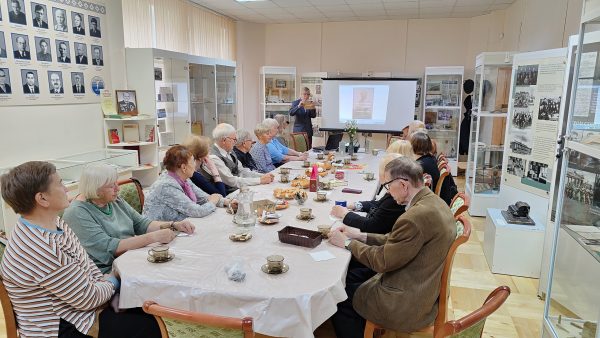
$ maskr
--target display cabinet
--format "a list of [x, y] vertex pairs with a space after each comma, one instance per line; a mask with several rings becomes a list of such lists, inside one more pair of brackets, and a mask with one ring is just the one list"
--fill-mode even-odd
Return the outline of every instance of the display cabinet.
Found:
[[505, 52], [487, 52], [478, 55], [476, 59], [474, 96], [473, 96], [468, 159], [466, 173], [466, 185], [465, 189], [471, 200], [471, 204], [468, 211], [471, 216], [485, 216], [487, 207], [497, 207], [497, 201], [500, 191], [504, 146], [512, 69], [512, 59], [513, 53]]
[[313, 131], [312, 143], [313, 147], [321, 146], [325, 146], [326, 140], [326, 132], [320, 130], [322, 123], [322, 87], [323, 79], [328, 77], [328, 72], [314, 72], [310, 73], [303, 73], [300, 78], [299, 92], [305, 87], [310, 89], [311, 95], [311, 99], [314, 103], [317, 115], [317, 118], [312, 119]]
[[262, 93], [262, 97], [260, 101], [261, 108], [264, 118], [271, 118], [278, 114], [283, 114], [289, 116], [289, 111], [292, 102], [298, 98], [296, 91], [296, 67], [284, 67], [262, 66], [260, 73], [260, 93]]
[[561, 138], [561, 144], [565, 144], [561, 152], [562, 160], [558, 193], [550, 268], [544, 315], [543, 337], [559, 337], [596, 338], [600, 337], [598, 322], [600, 318], [600, 293], [597, 288], [600, 277], [600, 112], [597, 99], [600, 82], [600, 67], [598, 57], [600, 46], [596, 36], [600, 30], [600, 6], [594, 9], [586, 8], [582, 19], [573, 78], [573, 93], [571, 97], [566, 129]]
[[430, 137], [435, 140], [437, 147], [437, 152], [445, 154], [451, 168], [452, 175], [456, 175], [457, 171], [459, 136], [459, 132], [462, 102], [462, 90], [464, 67], [454, 66], [456, 67], [426, 67], [425, 72], [425, 89], [423, 115], [423, 121]]

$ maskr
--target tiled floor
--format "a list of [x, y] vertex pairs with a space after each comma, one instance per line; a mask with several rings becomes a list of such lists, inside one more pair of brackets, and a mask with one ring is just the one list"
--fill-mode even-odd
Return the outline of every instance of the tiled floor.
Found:
[[[471, 217], [473, 230], [470, 240], [457, 249], [452, 273], [451, 286], [451, 309], [449, 314], [450, 318], [458, 318], [478, 308], [493, 289], [501, 285], [508, 285], [513, 292], [506, 302], [486, 323], [483, 337], [509, 338], [533, 338], [540, 337], [543, 307], [543, 302], [536, 297], [538, 280], [534, 279], [492, 274], [489, 269], [483, 253], [483, 236], [484, 218]], [[315, 337], [335, 337], [330, 323], [329, 320], [315, 331]], [[0, 320], [0, 338], [6, 337], [3, 321]], [[464, 186], [464, 179], [456, 179], [459, 189]], [[394, 337], [394, 333], [388, 333], [385, 337]]]

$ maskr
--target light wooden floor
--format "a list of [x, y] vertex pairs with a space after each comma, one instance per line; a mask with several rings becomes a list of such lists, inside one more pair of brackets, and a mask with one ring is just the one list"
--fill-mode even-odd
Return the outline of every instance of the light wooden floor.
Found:
[[[484, 218], [472, 217], [473, 232], [469, 241], [458, 248], [453, 267], [451, 283], [451, 297], [449, 318], [459, 318], [481, 306], [488, 294], [498, 286], [503, 285], [509, 286], [512, 292], [505, 304], [493, 315], [486, 322], [484, 333], [483, 337], [506, 338], [533, 338], [541, 336], [543, 302], [536, 297], [538, 283], [537, 279], [491, 274], [483, 253], [483, 238]], [[315, 337], [335, 337], [331, 324], [327, 321], [315, 331]], [[6, 338], [4, 322], [0, 319], [0, 338]], [[464, 190], [464, 179], [455, 178], [460, 190]], [[394, 337], [394, 334], [386, 334], [386, 337]]]

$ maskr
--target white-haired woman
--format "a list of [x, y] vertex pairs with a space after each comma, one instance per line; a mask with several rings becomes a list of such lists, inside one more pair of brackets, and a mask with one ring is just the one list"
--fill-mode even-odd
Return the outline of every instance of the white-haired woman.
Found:
[[255, 161], [250, 153], [250, 151], [255, 142], [250, 132], [242, 129], [238, 129], [236, 133], [237, 141], [236, 145], [234, 146], [233, 151], [238, 160], [242, 163], [242, 166], [249, 169], [253, 171], [258, 171], [256, 162]]
[[287, 147], [289, 146], [289, 139], [291, 135], [290, 134], [287, 128], [290, 122], [287, 120], [285, 115], [281, 114], [276, 114], [273, 118], [277, 121], [279, 125], [278, 128], [278, 134], [275, 138], [282, 144]]
[[180, 231], [190, 234], [194, 232], [194, 225], [187, 220], [176, 222], [153, 221], [141, 215], [126, 202], [118, 196], [119, 188], [117, 181], [118, 176], [116, 168], [107, 164], [92, 164], [85, 167], [82, 172], [79, 183], [79, 194], [65, 211], [63, 218], [71, 227], [94, 262], [103, 273], [110, 273], [114, 259], [129, 250], [140, 248], [156, 242], [165, 243], [171, 242], [176, 236], [175, 231]]
[[262, 123], [260, 123], [255, 127], [254, 132], [259, 141], [253, 145], [250, 151], [251, 156], [255, 160], [257, 167], [257, 171], [263, 173], [267, 173], [275, 170], [267, 145], [272, 139], [270, 129], [271, 128]]
[[301, 161], [306, 160], [308, 156], [307, 153], [301, 153], [287, 147], [280, 143], [276, 137], [279, 132], [279, 124], [276, 120], [271, 118], [267, 118], [261, 123], [270, 128], [271, 132], [271, 141], [267, 145], [272, 161], [275, 166], [278, 166], [286, 162], [293, 161]]

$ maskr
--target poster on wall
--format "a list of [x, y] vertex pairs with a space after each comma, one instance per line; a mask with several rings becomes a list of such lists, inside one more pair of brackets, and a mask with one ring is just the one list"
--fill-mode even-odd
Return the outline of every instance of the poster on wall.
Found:
[[508, 118], [508, 133], [507, 138], [509, 145], [507, 152], [508, 159], [504, 168], [505, 183], [518, 189], [530, 192], [540, 196], [545, 197], [549, 194], [554, 162], [556, 142], [559, 124], [559, 114], [562, 101], [564, 77], [566, 64], [566, 56], [552, 57], [536, 59], [520, 60], [516, 57], [513, 64], [512, 95]]
[[77, 0], [0, 0], [0, 106], [91, 103], [100, 102], [100, 94], [109, 76], [110, 61], [106, 59], [106, 7], [101, 2]]

